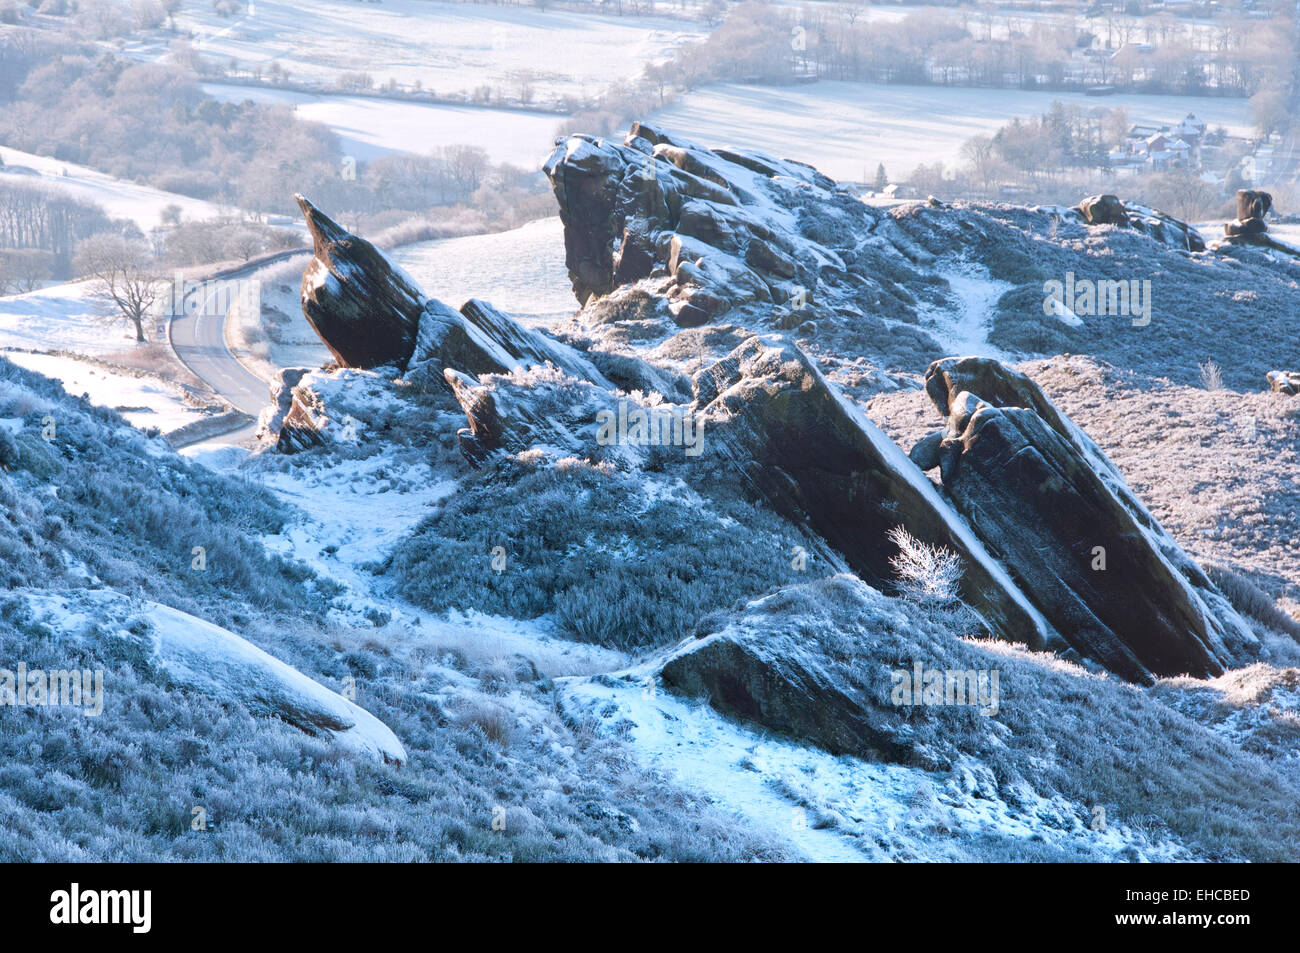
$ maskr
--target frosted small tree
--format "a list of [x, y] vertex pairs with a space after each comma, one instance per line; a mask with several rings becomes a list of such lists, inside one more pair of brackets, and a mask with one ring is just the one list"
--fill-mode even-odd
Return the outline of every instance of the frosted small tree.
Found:
[[145, 343], [144, 322], [161, 292], [159, 281], [152, 269], [152, 259], [145, 243], [110, 234], [100, 234], [78, 243], [76, 257], [78, 270], [93, 279], [95, 291], [114, 305], [109, 322], [126, 321], [134, 327], [137, 343]]
[[879, 192], [883, 191], [888, 184], [887, 174], [883, 163], [879, 163], [874, 177], [873, 186], [874, 191]]
[[898, 586], [904, 596], [920, 603], [938, 606], [948, 606], [958, 600], [958, 587], [963, 574], [959, 556], [945, 547], [929, 545], [915, 538], [901, 525], [889, 530], [888, 537], [900, 550], [890, 561], [898, 577]]

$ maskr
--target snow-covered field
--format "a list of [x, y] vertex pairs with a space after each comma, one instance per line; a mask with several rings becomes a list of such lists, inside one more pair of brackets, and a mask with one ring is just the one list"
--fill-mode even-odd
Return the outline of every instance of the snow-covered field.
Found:
[[203, 88], [215, 99], [241, 104], [243, 100], [293, 106], [300, 119], [328, 126], [342, 141], [343, 153], [363, 161], [396, 152], [430, 153], [442, 146], [479, 146], [491, 161], [532, 169], [540, 169], [564, 117], [551, 114], [416, 103], [359, 96], [332, 96], [208, 82]]
[[66, 195], [101, 206], [110, 217], [133, 220], [145, 233], [159, 226], [162, 209], [170, 205], [179, 206], [185, 219], [208, 219], [227, 214], [230, 210], [212, 203], [116, 178], [83, 166], [0, 146], [0, 157], [4, 164], [0, 169], [0, 183], [30, 184], [37, 183]]
[[959, 164], [961, 145], [974, 135], [991, 134], [1014, 118], [1045, 113], [1056, 100], [1089, 108], [1126, 108], [1131, 122], [1174, 123], [1192, 112], [1210, 124], [1242, 135], [1250, 130], [1249, 108], [1246, 100], [1209, 97], [1122, 95], [1094, 98], [1080, 94], [1007, 90], [853, 84], [841, 82], [821, 82], [811, 86], [782, 88], [727, 84], [696, 90], [651, 117], [659, 126], [704, 145], [748, 148], [805, 161], [838, 180], [870, 181], [881, 162], [892, 178], [903, 179], [919, 164]]
[[130, 346], [135, 336], [123, 323], [109, 324], [105, 317], [109, 312], [94, 296], [87, 282], [71, 282], [28, 293], [0, 298], [0, 349], [19, 349], [39, 351], [62, 351], [91, 356], [101, 356], [120, 351]]
[[132, 425], [141, 429], [155, 428], [166, 433], [203, 418], [200, 408], [185, 399], [186, 392], [179, 386], [154, 375], [136, 374], [112, 369], [99, 364], [66, 356], [17, 352], [0, 352], [11, 362], [60, 382], [68, 394], [75, 396], [86, 395], [92, 403], [116, 410]]
[[505, 232], [425, 242], [399, 248], [390, 254], [429, 294], [458, 309], [470, 297], [486, 300], [529, 325], [546, 325], [570, 316], [578, 307], [567, 275], [562, 226], [558, 217], [535, 221]]
[[531, 170], [540, 168], [564, 119], [560, 115], [496, 109], [413, 103], [367, 97], [322, 95], [227, 84], [205, 84], [202, 89], [219, 101], [246, 101], [294, 106], [298, 118], [324, 124], [339, 136], [344, 153], [362, 161], [397, 152], [427, 154], [443, 146], [469, 144], [483, 148], [493, 162], [510, 164]]
[[[481, 85], [497, 86], [516, 96], [518, 72], [531, 72], [537, 99], [553, 99], [561, 95], [588, 97], [601, 92], [609, 83], [636, 77], [648, 61], [666, 59], [675, 46], [704, 32], [702, 23], [672, 18], [585, 14], [562, 10], [541, 10], [528, 6], [504, 6], [405, 0], [363, 4], [338, 0], [254, 0], [236, 21], [218, 16], [209, 0], [185, 0], [175, 18], [178, 28], [195, 34], [200, 51], [225, 63], [234, 57], [244, 69], [277, 63], [295, 79], [331, 82], [344, 72], [367, 72], [381, 85], [391, 79], [408, 86], [416, 82], [443, 95], [470, 90]], [[160, 58], [167, 50], [160, 40], [137, 44], [126, 52], [141, 58]]]

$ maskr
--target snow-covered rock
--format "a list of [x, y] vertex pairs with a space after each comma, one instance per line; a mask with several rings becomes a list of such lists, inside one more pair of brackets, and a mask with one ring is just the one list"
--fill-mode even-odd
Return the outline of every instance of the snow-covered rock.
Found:
[[927, 391], [948, 425], [938, 442], [928, 437], [912, 454], [927, 468], [938, 465], [945, 493], [989, 547], [1001, 555], [1017, 584], [1077, 650], [1125, 678], [1150, 682], [1154, 675], [1218, 676], [1239, 649], [1256, 642], [1250, 627], [1196, 563], [1181, 548], [1134, 495], [1113, 463], [1029, 378], [996, 361], [977, 357], [938, 361], [927, 370]]
[[226, 629], [167, 606], [151, 602], [135, 602], [109, 589], [25, 594], [34, 620], [67, 637], [93, 639], [105, 629], [136, 644], [138, 651], [127, 653], [143, 667], [160, 669], [173, 683], [223, 701], [236, 701], [255, 713], [276, 717], [312, 735], [331, 739], [347, 749], [388, 762], [403, 763], [407, 758], [404, 747], [388, 727], [364, 709]]

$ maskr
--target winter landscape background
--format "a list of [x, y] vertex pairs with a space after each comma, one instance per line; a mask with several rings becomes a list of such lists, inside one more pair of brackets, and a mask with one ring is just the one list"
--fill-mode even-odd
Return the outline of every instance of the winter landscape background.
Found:
[[[1290, 861], [1300, 858], [1300, 337], [1299, 6], [1281, 0], [953, 3], [559, 0], [490, 4], [405, 0], [0, 0], [0, 834], [0, 860]], [[59, 676], [76, 672], [79, 702], [59, 704]]]

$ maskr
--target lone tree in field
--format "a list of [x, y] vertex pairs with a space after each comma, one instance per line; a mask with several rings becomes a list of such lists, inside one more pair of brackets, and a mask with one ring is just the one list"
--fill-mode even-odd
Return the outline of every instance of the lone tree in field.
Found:
[[92, 279], [97, 293], [112, 302], [115, 309], [110, 318], [111, 322], [125, 321], [134, 326], [138, 344], [148, 341], [143, 330], [146, 317], [161, 293], [159, 280], [152, 268], [152, 259], [146, 244], [116, 235], [95, 235], [77, 244], [76, 260], [78, 271]]

